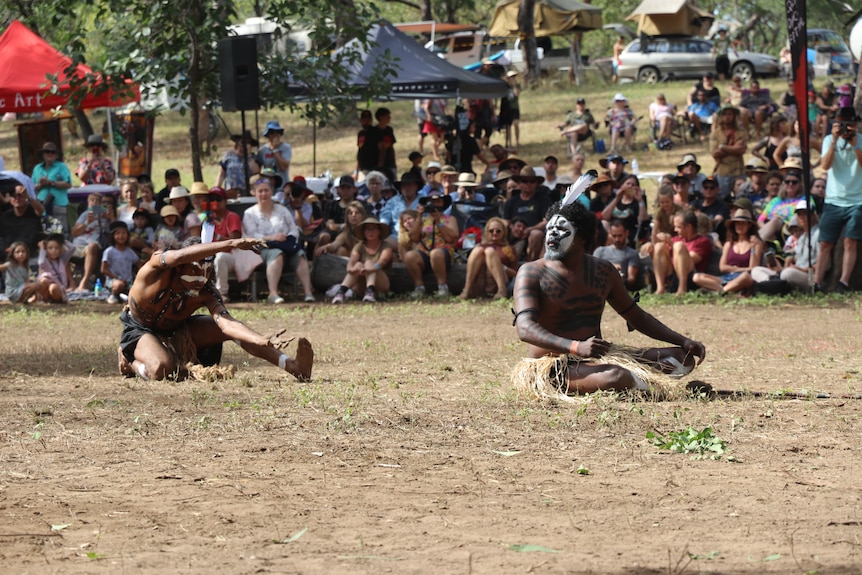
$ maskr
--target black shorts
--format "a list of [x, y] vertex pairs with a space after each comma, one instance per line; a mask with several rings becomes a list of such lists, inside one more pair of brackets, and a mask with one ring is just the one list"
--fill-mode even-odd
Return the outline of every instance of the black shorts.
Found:
[[[161, 341], [170, 340], [175, 334], [177, 330], [164, 331], [152, 329], [142, 324], [133, 318], [127, 308], [121, 314], [119, 318], [123, 326], [120, 343], [123, 355], [131, 364], [135, 359], [134, 352], [139, 341], [145, 334], [151, 334]], [[220, 343], [209, 347], [198, 350], [197, 355], [198, 363], [205, 366], [217, 365], [220, 361], [224, 344]]]
[[[672, 274], [671, 276], [667, 278], [666, 284], [666, 288], [667, 292], [675, 292], [679, 289], [680, 283], [679, 279], [676, 274]], [[699, 272], [696, 270], [692, 270], [687, 277], [687, 290], [690, 291], [692, 290], [692, 286], [696, 286], [693, 279], [694, 275]]]
[[730, 69], [730, 64], [729, 59], [727, 55], [717, 55], [715, 61], [715, 67], [717, 74], [729, 77]]

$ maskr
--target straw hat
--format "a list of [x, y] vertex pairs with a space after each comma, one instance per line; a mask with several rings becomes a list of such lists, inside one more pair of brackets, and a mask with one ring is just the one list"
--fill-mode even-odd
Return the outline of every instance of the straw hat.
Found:
[[160, 211], [160, 216], [163, 218], [173, 215], [179, 218], [180, 214], [176, 208], [170, 205], [165, 205]]
[[729, 221], [732, 222], [740, 221], [752, 223], [754, 220], [751, 212], [745, 209], [739, 208], [734, 213], [732, 217]]
[[530, 166], [525, 166], [518, 175], [513, 176], [513, 178], [516, 182], [521, 183], [527, 180], [535, 180], [538, 185], [542, 184], [545, 180], [545, 177], [536, 175], [535, 170]]
[[801, 159], [796, 157], [787, 157], [784, 162], [780, 169], [781, 173], [785, 173], [792, 170], [802, 171], [803, 167]]
[[190, 194], [193, 195], [209, 195], [209, 187], [203, 182], [193, 182], [191, 187]]
[[391, 232], [390, 227], [386, 224], [373, 217], [369, 217], [353, 228], [355, 236], [361, 240], [364, 240], [364, 231], [367, 226], [377, 226], [381, 229], [380, 238], [383, 239], [387, 238]]
[[612, 177], [605, 173], [601, 173], [598, 177], [593, 183], [590, 187], [590, 190], [595, 190], [605, 184], [611, 184], [612, 186], [616, 184], [616, 181]]
[[457, 187], [473, 187], [477, 186], [475, 174], [467, 172], [463, 172], [459, 174], [457, 182]]

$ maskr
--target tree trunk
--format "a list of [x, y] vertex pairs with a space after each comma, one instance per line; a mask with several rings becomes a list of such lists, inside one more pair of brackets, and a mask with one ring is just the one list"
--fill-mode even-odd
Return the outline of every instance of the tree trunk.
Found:
[[534, 20], [535, 0], [520, 0], [519, 10], [517, 18], [521, 42], [521, 47], [526, 65], [526, 69], [525, 74], [527, 83], [530, 85], [535, 84], [539, 77], [539, 67], [537, 51], [537, 45], [534, 30]]
[[421, 0], [420, 3], [421, 6], [422, 20], [427, 21], [433, 20], [433, 17], [431, 4], [431, 0]]
[[81, 138], [85, 141], [88, 137], [94, 133], [91, 123], [82, 109], [75, 109], [73, 112], [74, 117], [80, 129]]

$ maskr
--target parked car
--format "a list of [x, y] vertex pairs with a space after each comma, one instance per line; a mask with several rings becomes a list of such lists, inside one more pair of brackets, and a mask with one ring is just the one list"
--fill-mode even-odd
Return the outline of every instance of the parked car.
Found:
[[[638, 82], [651, 83], [672, 79], [701, 77], [705, 73], [715, 71], [711, 40], [685, 36], [673, 37], [652, 36], [647, 38], [645, 47], [639, 38], [633, 41], [622, 51], [618, 73], [620, 78], [627, 78]], [[730, 54], [731, 74], [740, 76], [746, 82], [755, 77], [776, 76], [780, 71], [779, 60], [771, 55], [742, 51]]]
[[815, 76], [842, 75], [853, 75], [853, 57], [845, 41], [837, 32], [827, 29], [807, 29], [807, 36], [809, 53], [808, 57], [809, 63], [813, 68]]

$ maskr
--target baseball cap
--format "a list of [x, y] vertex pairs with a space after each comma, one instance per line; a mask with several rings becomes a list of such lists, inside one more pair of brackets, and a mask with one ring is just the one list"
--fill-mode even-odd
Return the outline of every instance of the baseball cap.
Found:
[[339, 178], [335, 183], [335, 187], [351, 187], [355, 186], [355, 181], [353, 177], [349, 175], [344, 175]]

